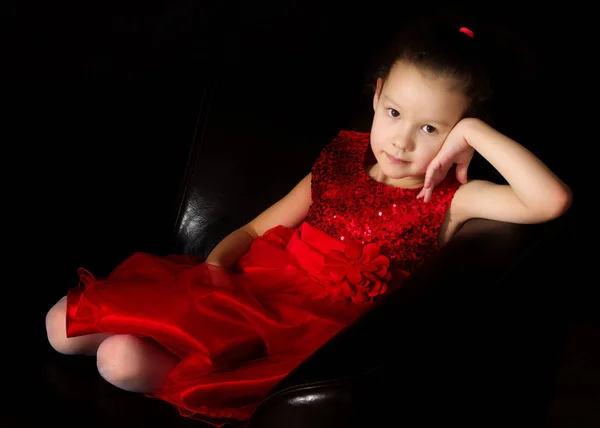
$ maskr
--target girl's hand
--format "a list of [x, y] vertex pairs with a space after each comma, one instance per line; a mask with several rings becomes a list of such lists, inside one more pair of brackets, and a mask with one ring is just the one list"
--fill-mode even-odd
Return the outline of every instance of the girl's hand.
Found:
[[416, 198], [423, 198], [424, 202], [429, 202], [434, 188], [445, 178], [448, 170], [456, 163], [456, 176], [459, 182], [463, 184], [467, 183], [467, 170], [474, 154], [474, 150], [464, 137], [464, 128], [468, 125], [468, 121], [473, 119], [463, 119], [457, 123], [447, 136], [440, 150], [430, 163], [427, 169], [425, 176], [424, 187]]

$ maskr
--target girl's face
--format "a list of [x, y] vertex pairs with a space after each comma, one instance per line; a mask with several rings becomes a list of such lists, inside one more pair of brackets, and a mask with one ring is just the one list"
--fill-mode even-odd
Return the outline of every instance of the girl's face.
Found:
[[450, 131], [461, 118], [468, 106], [468, 99], [461, 91], [452, 88], [454, 81], [448, 78], [436, 76], [429, 72], [423, 71], [410, 64], [398, 61], [392, 68], [385, 83], [378, 79], [373, 103], [374, 111], [371, 133], [371, 146], [377, 161], [374, 176], [376, 180], [398, 187], [422, 187], [427, 167], [438, 152]]

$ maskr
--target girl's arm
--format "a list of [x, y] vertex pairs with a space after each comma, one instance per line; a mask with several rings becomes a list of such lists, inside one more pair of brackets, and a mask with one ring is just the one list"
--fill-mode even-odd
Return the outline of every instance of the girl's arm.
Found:
[[564, 214], [570, 206], [572, 199], [571, 190], [545, 164], [532, 153], [521, 145], [497, 131], [481, 120], [470, 118], [461, 120], [452, 132], [455, 139], [460, 139], [480, 154], [504, 177], [509, 185], [502, 185], [480, 180], [472, 180], [461, 186], [456, 192], [450, 210], [450, 216], [462, 223], [470, 218], [482, 218], [517, 223], [540, 223], [552, 220]]
[[230, 268], [248, 251], [254, 240], [268, 230], [276, 226], [281, 225], [292, 228], [299, 226], [306, 216], [312, 202], [311, 195], [311, 174], [309, 173], [285, 196], [248, 223], [228, 235], [213, 249], [206, 259], [206, 263], [226, 268]]

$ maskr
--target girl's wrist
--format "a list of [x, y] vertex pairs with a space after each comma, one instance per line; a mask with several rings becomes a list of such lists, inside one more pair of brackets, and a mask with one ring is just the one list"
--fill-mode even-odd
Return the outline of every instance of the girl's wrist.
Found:
[[219, 267], [222, 267], [222, 263], [217, 259], [215, 258], [211, 258], [210, 256], [205, 259], [205, 263], [208, 264]]
[[485, 138], [481, 138], [488, 134], [489, 134], [491, 128], [483, 121], [477, 118], [467, 118], [462, 120], [459, 124], [461, 127], [461, 133], [465, 141], [472, 147], [477, 151], [477, 145]]

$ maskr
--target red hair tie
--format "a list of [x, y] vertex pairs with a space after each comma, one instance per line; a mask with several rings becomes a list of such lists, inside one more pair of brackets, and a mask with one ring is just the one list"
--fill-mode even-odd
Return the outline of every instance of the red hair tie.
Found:
[[469, 36], [470, 38], [474, 38], [474, 32], [466, 27], [461, 27], [459, 30], [460, 32], [465, 34]]

